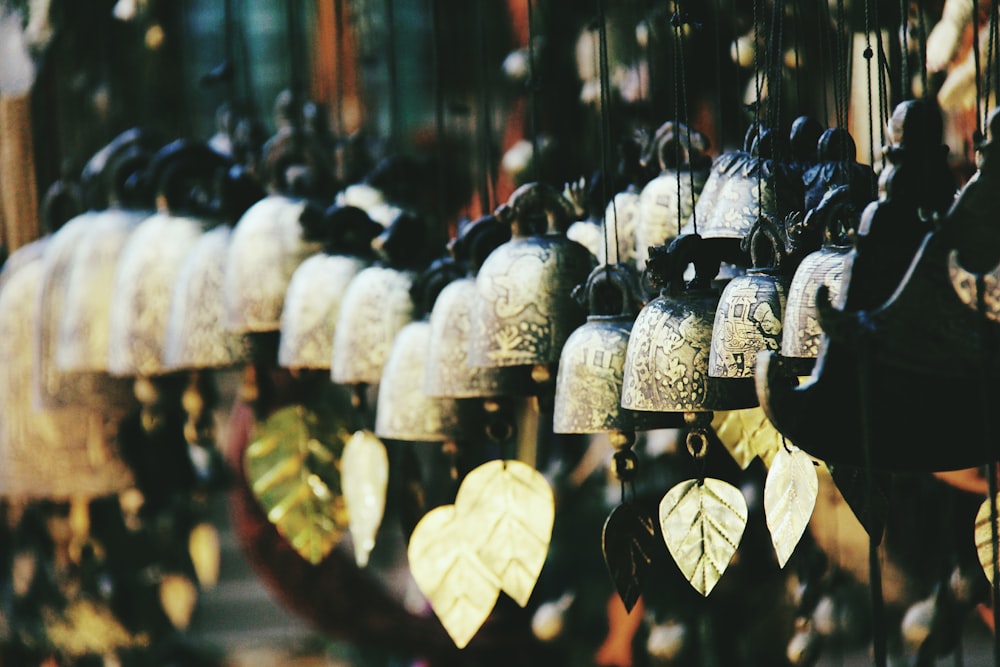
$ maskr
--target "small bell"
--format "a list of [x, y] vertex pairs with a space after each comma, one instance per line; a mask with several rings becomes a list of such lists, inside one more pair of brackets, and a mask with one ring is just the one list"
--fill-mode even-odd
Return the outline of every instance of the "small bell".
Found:
[[644, 186], [639, 197], [638, 218], [635, 233], [635, 253], [637, 269], [643, 269], [649, 256], [649, 247], [668, 243], [679, 234], [681, 228], [691, 215], [710, 172], [710, 160], [706, 153], [708, 145], [707, 137], [682, 124], [671, 121], [661, 126], [656, 132], [644, 160], [647, 164], [656, 159], [660, 168], [660, 174]]
[[680, 420], [673, 424], [663, 415], [630, 411], [621, 407], [622, 387], [626, 353], [630, 333], [639, 305], [637, 278], [624, 264], [599, 266], [591, 274], [578, 296], [588, 298], [590, 315], [587, 321], [573, 332], [563, 348], [556, 380], [553, 429], [555, 433], [595, 433], [615, 431], [626, 432], [683, 425]]
[[[621, 406], [634, 410], [661, 412], [703, 412], [746, 408], [756, 405], [752, 380], [711, 378], [708, 372], [713, 323], [719, 300], [718, 292], [710, 287], [711, 280], [717, 274], [720, 262], [712, 243], [695, 235], [681, 235], [668, 248], [660, 246], [651, 257], [648, 272], [664, 288], [659, 296], [644, 307], [633, 326], [626, 355]], [[695, 278], [681, 290], [683, 272], [692, 260], [695, 265]]]
[[497, 210], [496, 217], [512, 226], [513, 238], [493, 251], [483, 264], [476, 280], [477, 295], [472, 318], [474, 328], [470, 341], [469, 364], [490, 367], [551, 364], [557, 362], [564, 342], [584, 317], [582, 309], [569, 297], [574, 287], [585, 280], [594, 264], [592, 255], [582, 246], [565, 238], [565, 230], [573, 214], [572, 206], [560, 193], [548, 186], [535, 183], [522, 186], [513, 193], [508, 203]]
[[469, 339], [472, 326], [472, 314], [476, 297], [476, 274], [489, 254], [498, 246], [510, 240], [511, 229], [491, 215], [466, 224], [450, 245], [453, 258], [469, 267], [469, 275], [457, 279], [446, 285], [437, 298], [430, 316], [431, 333], [425, 387], [426, 395], [434, 397], [469, 398], [523, 395], [528, 393], [529, 379], [520, 367], [477, 367], [469, 364]]
[[278, 357], [279, 366], [294, 369], [330, 369], [335, 329], [344, 295], [351, 280], [370, 263], [372, 256], [371, 241], [383, 230], [382, 226], [372, 221], [364, 211], [356, 207], [335, 205], [326, 211], [324, 226], [328, 232], [325, 251], [308, 258], [297, 268], [290, 281], [285, 296], [281, 319], [281, 335]]

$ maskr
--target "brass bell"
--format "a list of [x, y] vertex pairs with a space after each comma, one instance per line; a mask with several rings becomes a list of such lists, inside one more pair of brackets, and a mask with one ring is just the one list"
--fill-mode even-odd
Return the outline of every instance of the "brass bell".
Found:
[[[713, 323], [720, 296], [710, 285], [721, 264], [714, 243], [695, 235], [681, 235], [668, 247], [660, 246], [654, 251], [647, 269], [652, 279], [664, 288], [659, 296], [645, 306], [636, 319], [627, 348], [621, 405], [632, 410], [660, 412], [703, 412], [746, 408], [756, 405], [752, 378], [711, 378], [708, 372]], [[695, 266], [695, 278], [682, 288], [684, 271], [692, 261]]]
[[[425, 317], [405, 325], [396, 336], [383, 371], [379, 387], [374, 431], [377, 436], [390, 439], [429, 442], [441, 442], [459, 437], [458, 401], [450, 398], [430, 397], [424, 391], [429, 363], [429, 350], [432, 333], [432, 326]], [[415, 280], [411, 293], [417, 311], [429, 312], [443, 287], [460, 275], [459, 265], [451, 259], [436, 261]]]
[[443, 288], [436, 300], [429, 319], [431, 331], [425, 387], [425, 394], [434, 397], [468, 398], [522, 395], [528, 393], [529, 379], [520, 367], [477, 367], [469, 364], [469, 339], [472, 328], [472, 316], [476, 295], [476, 274], [489, 254], [501, 244], [510, 240], [511, 228], [492, 216], [486, 216], [463, 226], [450, 245], [452, 256], [469, 268], [469, 274], [453, 281]]
[[143, 221], [133, 230], [121, 254], [111, 295], [108, 366], [113, 375], [146, 377], [165, 374], [171, 370], [164, 362], [164, 347], [172, 296], [183, 264], [202, 235], [211, 214], [212, 189], [218, 176], [230, 167], [229, 161], [202, 144], [179, 140], [161, 149], [150, 164], [151, 177], [156, 185], [159, 212]]
[[125, 408], [110, 406], [107, 411], [76, 405], [64, 407], [39, 407], [33, 402], [32, 389], [36, 372], [36, 356], [32, 353], [42, 321], [38, 296], [45, 273], [43, 255], [52, 238], [46, 237], [14, 251], [0, 274], [0, 334], [4, 343], [0, 348], [0, 358], [4, 371], [0, 376], [0, 408], [4, 417], [0, 422], [0, 495], [7, 498], [68, 500], [73, 497], [94, 497], [114, 494], [134, 484], [131, 471], [118, 455], [113, 444], [116, 426]]
[[397, 333], [415, 317], [415, 306], [410, 291], [416, 277], [415, 271], [425, 264], [423, 241], [425, 230], [423, 221], [410, 214], [401, 214], [393, 222], [372, 244], [380, 256], [382, 261], [360, 271], [351, 281], [342, 299], [335, 329], [337, 333], [333, 340], [330, 369], [333, 382], [343, 384], [378, 384]]
[[728, 282], [721, 295], [713, 327], [711, 356], [709, 362], [709, 375], [718, 378], [748, 378], [754, 375], [758, 350], [778, 350], [781, 344], [783, 320], [789, 279], [782, 269], [783, 247], [776, 224], [767, 219], [761, 219], [755, 225], [747, 239], [753, 266], [745, 275], [736, 276]]
[[635, 412], [621, 407], [621, 400], [626, 351], [632, 327], [640, 303], [637, 277], [623, 264], [598, 266], [576, 296], [587, 299], [590, 314], [586, 322], [574, 331], [563, 348], [557, 375], [553, 419], [554, 433], [573, 433], [628, 432], [681, 425], [680, 421], [672, 424], [666, 416], [648, 412]]
[[476, 280], [477, 294], [474, 308], [469, 360], [471, 365], [492, 367], [551, 364], [558, 361], [563, 344], [570, 334], [584, 319], [583, 309], [568, 297], [576, 285], [584, 281], [594, 264], [592, 255], [582, 246], [565, 238], [565, 230], [573, 214], [572, 205], [559, 193], [548, 185], [534, 183], [518, 187], [506, 204], [497, 210], [496, 217], [512, 226], [512, 239], [495, 249], [482, 265]]
[[681, 233], [687, 234], [694, 233], [694, 222], [697, 221], [699, 229], [713, 219], [720, 195], [725, 190], [728, 180], [743, 170], [752, 158], [751, 153], [755, 141], [760, 128], [759, 124], [751, 124], [744, 137], [743, 145], [740, 150], [728, 151], [722, 154], [715, 159], [709, 171], [701, 192], [695, 204], [690, 218], [686, 219]]
[[635, 232], [635, 252], [637, 269], [644, 269], [648, 256], [648, 247], [667, 243], [677, 236], [692, 213], [710, 172], [710, 159], [707, 155], [708, 140], [705, 136], [680, 123], [669, 121], [658, 129], [652, 141], [645, 159], [647, 163], [657, 161], [660, 168], [659, 175], [646, 184], [640, 193], [637, 225]]

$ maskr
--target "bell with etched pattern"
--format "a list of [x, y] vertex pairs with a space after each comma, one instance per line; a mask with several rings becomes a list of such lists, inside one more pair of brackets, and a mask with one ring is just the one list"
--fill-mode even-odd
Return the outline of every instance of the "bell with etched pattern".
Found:
[[[682, 235], [668, 247], [660, 246], [654, 251], [647, 269], [651, 278], [663, 288], [660, 295], [644, 307], [633, 326], [627, 349], [621, 406], [634, 410], [660, 412], [702, 412], [747, 408], [756, 404], [752, 378], [712, 378], [708, 371], [714, 321], [720, 294], [710, 285], [720, 266], [715, 244], [696, 235]], [[683, 276], [689, 263], [695, 263], [695, 278], [685, 285]]]
[[565, 231], [573, 215], [572, 205], [558, 192], [545, 184], [531, 183], [518, 188], [507, 203], [497, 210], [496, 217], [512, 227], [512, 239], [496, 248], [483, 263], [476, 280], [477, 296], [473, 311], [469, 361], [471, 365], [493, 367], [554, 364], [558, 361], [564, 341], [584, 319], [583, 309], [569, 297], [576, 285], [585, 281], [594, 264], [593, 258], [584, 247], [565, 238]]
[[361, 208], [336, 205], [327, 210], [324, 218], [325, 252], [316, 254], [305, 260], [295, 271], [286, 291], [281, 318], [281, 334], [278, 355], [278, 365], [292, 369], [330, 369], [336, 325], [345, 291], [356, 275], [369, 265], [374, 257], [371, 246], [371, 241], [383, 231], [383, 227], [371, 220]]
[[626, 352], [631, 329], [640, 304], [637, 276], [623, 264], [598, 266], [574, 296], [588, 303], [590, 314], [586, 322], [574, 331], [563, 348], [556, 380], [554, 410], [554, 433], [571, 433], [628, 432], [681, 425], [681, 420], [671, 424], [669, 415], [646, 412], [635, 412], [621, 407], [621, 399]]

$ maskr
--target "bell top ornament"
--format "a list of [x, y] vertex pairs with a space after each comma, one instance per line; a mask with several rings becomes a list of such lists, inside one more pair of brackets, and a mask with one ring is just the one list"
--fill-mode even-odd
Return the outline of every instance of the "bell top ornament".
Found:
[[532, 183], [517, 188], [507, 203], [497, 210], [496, 218], [512, 226], [512, 239], [496, 248], [483, 263], [476, 280], [477, 296], [474, 309], [469, 361], [474, 366], [498, 367], [557, 363], [564, 342], [584, 317], [583, 309], [568, 297], [576, 285], [584, 281], [595, 263], [585, 247], [566, 239], [565, 231], [572, 217], [572, 205], [554, 189], [544, 184]]
[[375, 258], [371, 243], [383, 230], [382, 226], [374, 221], [360, 208], [335, 205], [326, 210], [322, 226], [325, 230], [324, 252], [311, 256], [296, 269], [288, 286], [283, 305], [281, 320], [281, 336], [278, 354], [278, 365], [294, 369], [330, 369], [335, 328], [344, 294], [351, 280]]
[[640, 193], [637, 225], [635, 235], [636, 268], [643, 269], [648, 258], [648, 247], [667, 243], [679, 234], [681, 229], [691, 215], [708, 176], [711, 162], [707, 154], [708, 140], [704, 135], [680, 123], [669, 121], [658, 129], [651, 142], [644, 160], [647, 165], [655, 161], [660, 167], [659, 175], [646, 184]]
[[877, 179], [871, 166], [856, 162], [856, 145], [848, 130], [841, 128], [829, 128], [822, 133], [817, 144], [818, 162], [803, 173], [802, 178], [805, 191], [804, 207], [807, 211], [817, 207], [826, 193], [840, 186], [847, 186], [852, 196], [852, 202], [859, 212], [876, 197]]

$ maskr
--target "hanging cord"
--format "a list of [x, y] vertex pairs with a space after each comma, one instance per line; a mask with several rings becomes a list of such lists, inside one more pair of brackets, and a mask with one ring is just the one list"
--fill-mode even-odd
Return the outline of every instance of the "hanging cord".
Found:
[[838, 124], [846, 129], [849, 117], [851, 57], [851, 36], [847, 29], [847, 17], [844, 0], [837, 0], [837, 19], [838, 57], [838, 77], [840, 81], [840, 89], [841, 119]]
[[920, 67], [920, 73], [923, 96], [929, 95], [927, 68], [927, 32], [926, 19], [923, 0], [917, 0], [918, 24], [919, 29]]
[[529, 82], [530, 90], [530, 121], [531, 125], [530, 132], [532, 139], [532, 162], [535, 182], [542, 182], [541, 153], [540, 149], [539, 106], [538, 96], [540, 91], [540, 77], [536, 68], [535, 37], [535, 24], [533, 0], [526, 0], [528, 27]]
[[985, 78], [985, 90], [983, 96], [983, 117], [988, 118], [990, 111], [990, 103], [993, 95], [994, 85], [994, 72], [997, 68], [995, 60], [997, 49], [997, 42], [998, 14], [1000, 14], [998, 10], [999, 0], [991, 0], [990, 12], [987, 60]]
[[[873, 3], [873, 19], [876, 41], [878, 65], [876, 70], [878, 74], [879, 106], [879, 123], [880, 149], [886, 145], [886, 128], [889, 118], [887, 82], [890, 76], [887, 56], [885, 50], [879, 14], [879, 1]], [[880, 156], [883, 170], [886, 166], [887, 157], [884, 150], [880, 150]]]
[[346, 136], [343, 102], [345, 86], [343, 72], [344, 68], [345, 42], [343, 0], [334, 0], [334, 21], [336, 70], [335, 71], [335, 114], [337, 126], [337, 133], [342, 137]]
[[977, 145], [983, 140], [983, 129], [986, 120], [982, 115], [982, 83], [981, 78], [982, 74], [981, 65], [979, 30], [980, 32], [979, 13], [979, 4], [978, 0], [972, 0], [972, 46], [974, 62], [975, 76], [975, 113], [976, 117], [975, 132], [973, 139], [974, 144]]
[[[608, 184], [611, 179], [611, 170], [609, 166], [609, 158], [612, 129], [611, 89], [608, 58], [606, 16], [604, 0], [597, 0], [599, 45], [599, 61], [601, 112], [602, 129], [601, 136], [601, 158], [603, 175], [602, 182], [602, 202], [605, 208], [609, 200]], [[618, 224], [616, 207], [613, 194], [610, 201], [612, 207], [614, 242], [615, 253], [612, 259], [610, 252], [610, 242], [608, 234], [608, 222], [606, 212], [602, 217], [605, 246], [606, 265], [619, 263], [620, 251], [618, 237]]]
[[[829, 123], [829, 110], [828, 87], [827, 82], [829, 78], [826, 63], [826, 59], [825, 54], [827, 45], [827, 41], [826, 37], [829, 33], [831, 28], [828, 21], [824, 22], [824, 13], [821, 9], [816, 12], [817, 18], [817, 35], [819, 38], [819, 45], [817, 49], [818, 57], [818, 71], [821, 79], [822, 103], [824, 115], [823, 122], [824, 126]], [[826, 15], [828, 19], [828, 5], [824, 1], [821, 5], [827, 5], [827, 11]]]
[[488, 30], [484, 7], [485, 0], [479, 0], [476, 4], [480, 47], [477, 60], [478, 71], [479, 113], [479, 142], [480, 168], [479, 191], [481, 214], [485, 216], [491, 214], [494, 207], [491, 194], [493, 185], [492, 174], [493, 151], [492, 144], [493, 139], [492, 128], [493, 121], [490, 97], [488, 92], [489, 84], [486, 60]]
[[901, 92], [902, 100], [909, 100], [912, 96], [911, 74], [909, 70], [909, 12], [910, 0], [899, 0], [900, 24], [900, 34], [902, 54], [901, 61]]
[[[678, 50], [677, 57], [679, 64], [681, 103], [684, 114], [684, 125], [688, 150], [688, 169], [691, 204], [691, 220], [693, 232], [697, 235], [697, 215], [695, 209], [695, 193], [694, 166], [691, 161], [691, 155], [693, 148], [691, 137], [691, 124], [689, 116], [690, 110], [687, 92], [685, 53], [682, 30], [683, 26], [691, 24], [687, 13], [681, 10], [675, 13], [672, 20]], [[683, 225], [683, 221], [679, 215], [678, 222], [679, 227]], [[682, 8], [682, 1], [678, 0], [676, 7]], [[680, 176], [680, 163], [678, 169], [678, 179]]]
[[[872, 60], [874, 53], [872, 47], [871, 30], [872, 32], [872, 15], [871, 0], [865, 0], [864, 14], [865, 28], [865, 40], [866, 46], [863, 53], [866, 63], [866, 74], [868, 105], [868, 116], [869, 152], [870, 160], [874, 163], [876, 154], [875, 149], [874, 107], [872, 89]], [[880, 72], [875, 73], [880, 77]]]
[[769, 65], [768, 69], [769, 85], [768, 97], [769, 125], [773, 130], [781, 130], [781, 115], [783, 76], [783, 52], [784, 0], [773, 0], [773, 9], [768, 52]]
[[[753, 5], [754, 58], [753, 62], [755, 85], [754, 119], [758, 141], [761, 133], [760, 126], [762, 87], [763, 83], [760, 68], [760, 59], [759, 55], [760, 43], [760, 9], [759, 0], [754, 0]], [[757, 195], [758, 215], [762, 208], [761, 204], [763, 199], [762, 192], [762, 169], [757, 168]]]

